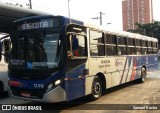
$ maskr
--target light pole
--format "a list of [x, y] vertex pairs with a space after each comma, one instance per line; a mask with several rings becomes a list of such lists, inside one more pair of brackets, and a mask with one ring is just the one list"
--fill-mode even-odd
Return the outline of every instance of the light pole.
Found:
[[100, 12], [100, 25], [102, 25], [102, 15], [106, 15], [104, 13]]

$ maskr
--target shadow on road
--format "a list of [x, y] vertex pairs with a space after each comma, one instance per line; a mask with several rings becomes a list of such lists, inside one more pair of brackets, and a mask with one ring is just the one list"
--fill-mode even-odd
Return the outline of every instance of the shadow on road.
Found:
[[8, 98], [8, 92], [1, 92], [0, 95], [0, 99]]
[[133, 80], [135, 81], [128, 82], [114, 87], [107, 89], [105, 93], [103, 94], [105, 95], [109, 94], [122, 89], [127, 87], [132, 86], [139, 84], [141, 83], [137, 80]]

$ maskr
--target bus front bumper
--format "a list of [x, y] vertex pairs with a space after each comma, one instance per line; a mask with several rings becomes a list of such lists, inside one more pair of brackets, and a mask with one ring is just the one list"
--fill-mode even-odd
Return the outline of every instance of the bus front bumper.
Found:
[[21, 99], [24, 100], [32, 101], [43, 102], [59, 102], [66, 101], [66, 94], [64, 89], [60, 86], [59, 86], [54, 89], [48, 92], [47, 92], [44, 94], [42, 99], [38, 99], [30, 98], [22, 97], [13, 95], [11, 90], [10, 89], [9, 87], [9, 95], [15, 98]]

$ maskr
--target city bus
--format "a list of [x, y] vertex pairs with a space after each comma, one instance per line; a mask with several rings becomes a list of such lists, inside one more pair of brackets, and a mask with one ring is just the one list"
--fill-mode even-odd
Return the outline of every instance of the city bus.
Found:
[[3, 93], [8, 91], [8, 65], [9, 59], [8, 55], [9, 57], [10, 47], [11, 49], [11, 44], [10, 40], [9, 35], [4, 33], [0, 33], [0, 52], [1, 50], [0, 59], [0, 94], [5, 94]]
[[9, 78], [8, 82], [10, 95], [16, 98], [26, 100], [44, 102], [54, 102], [69, 101], [84, 96], [88, 95], [91, 99], [95, 100], [101, 97], [104, 93], [106, 89], [131, 81], [136, 80], [140, 82], [145, 82], [147, 73], [158, 69], [158, 40], [155, 38], [144, 36], [137, 34], [125, 32], [121, 32], [106, 30], [103, 28], [87, 24], [81, 21], [71, 19], [61, 16], [34, 16], [18, 20], [13, 23], [12, 31], [10, 35], [12, 46], [9, 63]]

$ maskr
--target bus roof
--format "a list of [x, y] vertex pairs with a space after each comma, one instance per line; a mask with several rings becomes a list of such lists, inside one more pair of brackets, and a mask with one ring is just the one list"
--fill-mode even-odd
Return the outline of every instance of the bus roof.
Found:
[[[93, 29], [99, 30], [107, 33], [110, 34], [122, 37], [126, 37], [131, 38], [139, 39], [157, 42], [158, 40], [158, 39], [151, 37], [145, 36], [140, 34], [134, 33], [123, 31], [110, 30], [105, 28], [101, 26], [93, 25], [94, 24], [85, 23], [82, 21], [77, 20], [68, 18], [69, 17], [60, 16], [47, 15], [43, 16], [34, 16], [34, 19], [35, 18], [39, 18], [54, 17], [58, 17], [63, 18], [65, 22], [63, 22], [67, 25], [68, 24], [78, 24], [76, 25], [87, 27]], [[33, 17], [28, 17], [26, 18], [20, 19], [14, 22], [18, 22], [19, 21], [33, 18]]]
[[110, 30], [105, 28], [101, 26], [97, 26], [90, 24], [86, 24], [85, 22], [84, 26], [91, 28], [98, 29], [106, 32], [107, 33], [118, 36], [132, 38], [140, 39], [148, 41], [158, 42], [158, 39], [156, 38], [143, 35], [135, 33], [128, 32], [126, 31], [122, 31]]
[[49, 15], [49, 13], [44, 12], [31, 9], [29, 9], [22, 7], [13, 6], [2, 3], [0, 3], [0, 32], [8, 33], [10, 32], [10, 28], [13, 22], [14, 21], [18, 19], [34, 15]]

